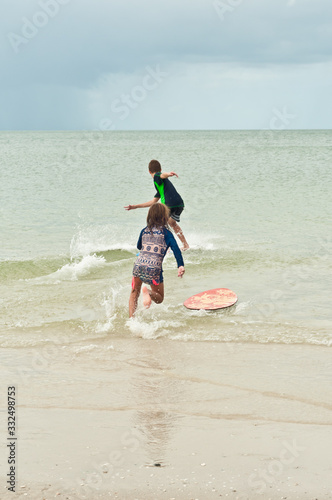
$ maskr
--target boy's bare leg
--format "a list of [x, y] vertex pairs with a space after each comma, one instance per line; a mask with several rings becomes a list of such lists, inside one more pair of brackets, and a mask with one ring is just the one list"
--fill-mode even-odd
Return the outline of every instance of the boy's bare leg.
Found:
[[129, 316], [130, 318], [134, 316], [137, 306], [138, 299], [139, 297], [142, 284], [142, 281], [137, 277], [133, 277], [132, 285], [132, 289], [130, 294], [129, 303]]
[[188, 249], [189, 249], [189, 245], [187, 242], [182, 230], [175, 220], [171, 217], [170, 217], [168, 221], [169, 224], [179, 238], [183, 245], [184, 246], [180, 249], [184, 251]]
[[158, 304], [163, 302], [164, 298], [164, 285], [165, 284], [161, 283], [158, 285], [151, 285], [151, 290], [148, 289], [145, 285], [142, 287], [143, 299], [143, 304], [145, 308], [149, 308], [151, 304], [151, 300]]

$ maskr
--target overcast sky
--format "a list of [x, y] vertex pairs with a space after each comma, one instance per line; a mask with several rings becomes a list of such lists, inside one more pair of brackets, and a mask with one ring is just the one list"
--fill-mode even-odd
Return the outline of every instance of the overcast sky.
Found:
[[134, 129], [332, 129], [332, 0], [35, 0], [1, 0], [0, 30], [1, 38], [0, 53], [1, 69], [0, 92], [0, 130]]

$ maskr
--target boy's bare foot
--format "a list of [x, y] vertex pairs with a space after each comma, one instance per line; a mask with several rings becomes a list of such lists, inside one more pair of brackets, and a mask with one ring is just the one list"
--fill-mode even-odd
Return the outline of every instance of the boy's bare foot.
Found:
[[151, 299], [149, 291], [145, 285], [142, 287], [143, 303], [144, 308], [148, 309], [151, 305]]
[[188, 244], [184, 245], [181, 249], [182, 252], [183, 250], [183, 252], [189, 249], [190, 248]]

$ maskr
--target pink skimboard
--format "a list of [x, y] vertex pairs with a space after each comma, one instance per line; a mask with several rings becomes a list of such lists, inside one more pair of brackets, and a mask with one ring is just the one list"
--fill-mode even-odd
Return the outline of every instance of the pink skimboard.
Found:
[[196, 310], [204, 309], [205, 310], [215, 310], [229, 307], [235, 304], [238, 300], [236, 294], [232, 291], [226, 288], [218, 288], [206, 291], [205, 291], [192, 296], [186, 300], [183, 304], [186, 308]]

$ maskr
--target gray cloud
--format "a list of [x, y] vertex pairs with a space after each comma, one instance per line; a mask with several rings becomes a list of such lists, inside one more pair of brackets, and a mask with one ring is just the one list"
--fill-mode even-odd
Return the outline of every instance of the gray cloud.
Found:
[[[282, 74], [287, 66], [315, 65], [332, 61], [332, 2], [327, 0], [245, 0], [236, 2], [205, 0], [129, 0], [122, 2], [111, 0], [59, 0], [63, 5], [56, 4], [54, 0], [2, 0], [5, 12], [0, 21], [1, 46], [0, 57], [2, 72], [0, 84], [2, 116], [0, 120], [0, 127], [5, 128], [8, 122], [15, 128], [19, 122], [26, 127], [40, 128], [51, 122], [61, 126], [75, 127], [79, 122], [84, 126], [90, 122], [91, 89], [102, 93], [109, 92], [109, 100], [118, 95], [121, 87], [133, 82], [143, 74], [147, 65], [154, 67], [158, 64], [163, 68], [177, 67], [178, 75], [189, 66], [195, 65], [204, 72], [204, 65], [214, 65], [219, 68], [215, 76], [217, 82], [221, 65], [234, 65], [244, 68], [268, 68], [275, 65]], [[112, 80], [111, 74], [118, 83], [101, 89], [100, 80], [104, 77]], [[223, 11], [222, 5], [229, 5], [229, 10]], [[202, 79], [200, 86], [202, 93], [205, 85]], [[96, 100], [105, 101], [103, 95]], [[53, 116], [54, 122], [47, 117]]]
[[223, 22], [219, 17], [220, 5], [227, 4], [227, 0], [217, 3], [205, 0], [157, 1], [150, 0], [121, 2], [105, 0], [68, 0], [67, 4], [61, 6], [57, 15], [49, 20], [27, 44], [20, 44], [16, 55], [8, 37], [10, 33], [20, 34], [25, 24], [22, 17], [32, 21], [37, 12], [42, 10], [39, 3], [55, 0], [21, 1], [14, 3], [7, 1], [6, 20], [1, 22], [2, 39], [7, 45], [1, 56], [8, 68], [5, 78], [7, 82], [17, 81], [23, 76], [31, 81], [72, 84], [80, 86], [93, 82], [100, 74], [119, 71], [132, 72], [147, 64], [184, 61], [206, 61], [233, 62], [250, 64], [319, 62], [331, 59], [332, 35], [332, 3], [328, 0], [301, 0], [290, 6], [288, 0], [258, 0], [244, 1], [225, 14]]

